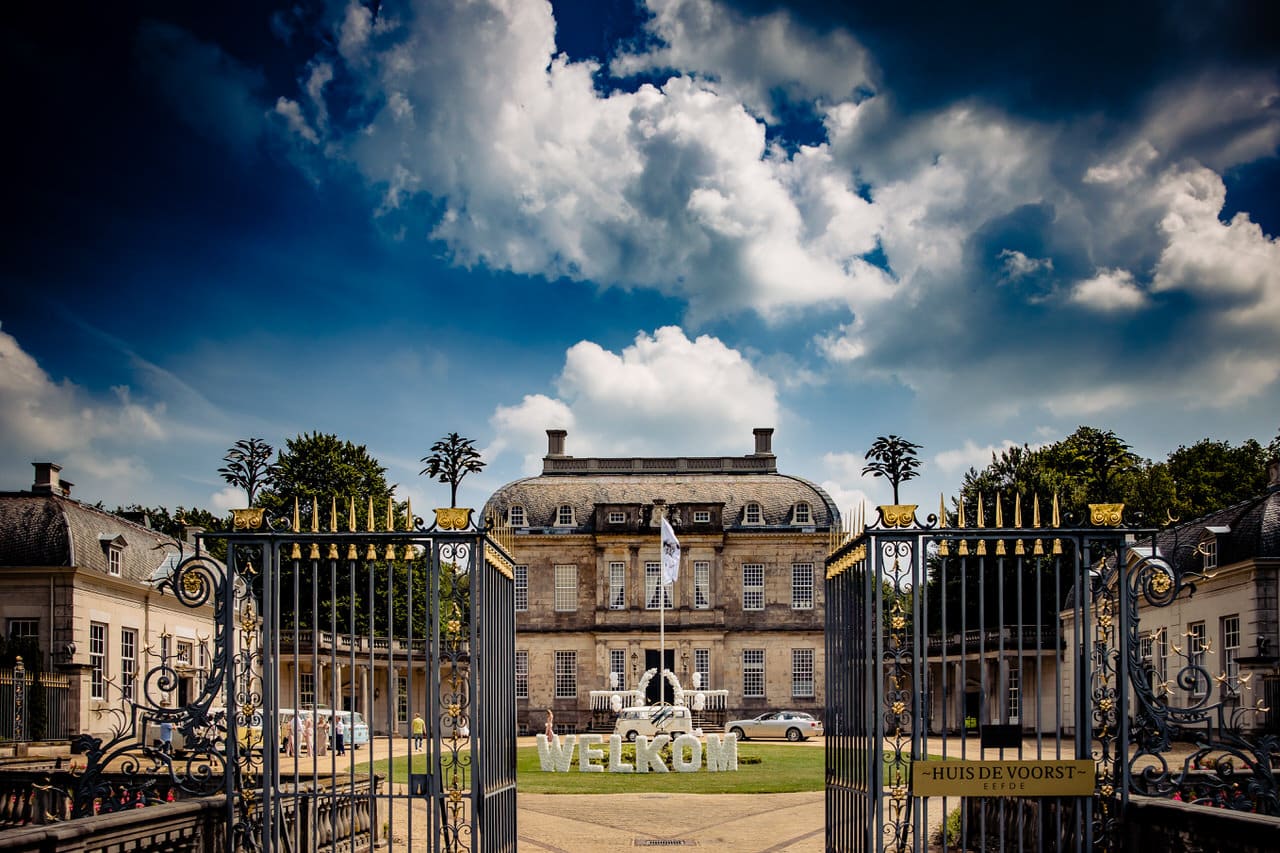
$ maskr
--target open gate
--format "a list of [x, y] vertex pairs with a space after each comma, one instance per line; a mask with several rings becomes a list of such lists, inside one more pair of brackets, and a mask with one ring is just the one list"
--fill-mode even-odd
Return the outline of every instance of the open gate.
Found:
[[[145, 803], [160, 789], [186, 796], [225, 796], [227, 850], [282, 851], [401, 849], [440, 851], [512, 851], [516, 849], [516, 707], [512, 666], [515, 638], [513, 573], [504, 531], [477, 527], [466, 508], [438, 509], [430, 526], [406, 509], [400, 520], [353, 500], [294, 509], [293, 518], [266, 519], [262, 510], [236, 510], [232, 533], [202, 534], [197, 550], [169, 568], [157, 585], [191, 607], [213, 604], [216, 624], [206, 679], [179, 704], [172, 705], [183, 662], [165, 657], [137, 680], [136, 696], [107, 741], [82, 737], [74, 747], [88, 759], [74, 794], [73, 816]], [[219, 540], [226, 543], [226, 561], [212, 559], [207, 548]]]
[[[1140, 538], [1154, 533], [1123, 527], [1121, 505], [1093, 505], [1088, 519], [1069, 518], [1053, 503], [1042, 526], [1040, 501], [1026, 508], [997, 499], [986, 504], [963, 508], [949, 521], [943, 508], [920, 523], [913, 505], [887, 505], [837, 538], [826, 562], [827, 745], [826, 750], [826, 849], [830, 851], [926, 850], [932, 839], [940, 849], [1094, 850], [1111, 848], [1129, 777], [1128, 730], [1135, 679], [1149, 696], [1151, 683], [1138, 665], [1136, 595], [1124, 578], [1153, 569], [1125, 565]], [[1093, 796], [912, 796], [912, 761], [1090, 759], [1096, 768]]]

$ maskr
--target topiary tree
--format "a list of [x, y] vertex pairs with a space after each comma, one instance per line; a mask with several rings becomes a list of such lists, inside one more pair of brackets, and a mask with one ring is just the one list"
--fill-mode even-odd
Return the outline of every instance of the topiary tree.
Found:
[[245, 490], [247, 498], [247, 506], [253, 507], [258, 491], [270, 483], [275, 472], [275, 467], [270, 461], [275, 449], [264, 440], [252, 437], [237, 441], [223, 458], [227, 465], [218, 469], [218, 473], [230, 484]]
[[918, 476], [917, 470], [920, 464], [917, 453], [921, 446], [895, 435], [877, 437], [864, 456], [866, 460], [874, 460], [863, 468], [862, 473], [887, 478], [890, 482], [893, 493], [893, 504], [899, 504], [899, 487], [900, 483]]
[[450, 506], [456, 508], [457, 502], [456, 496], [458, 485], [467, 474], [480, 472], [486, 464], [481, 459], [480, 453], [475, 449], [473, 440], [463, 438], [454, 431], [433, 444], [429, 455], [421, 459], [427, 466], [419, 473], [435, 478], [440, 482], [449, 484], [451, 489]]

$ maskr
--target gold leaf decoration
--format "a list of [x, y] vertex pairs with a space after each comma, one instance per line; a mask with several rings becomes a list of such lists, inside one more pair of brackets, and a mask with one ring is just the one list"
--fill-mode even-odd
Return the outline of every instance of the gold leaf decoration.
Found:
[[1121, 502], [1111, 504], [1089, 504], [1091, 521], [1095, 525], [1113, 527], [1118, 527], [1122, 522], [1123, 510], [1125, 505]]
[[261, 529], [263, 523], [265, 510], [261, 508], [249, 508], [245, 509], [233, 509], [233, 529], [237, 531]]
[[917, 505], [880, 505], [879, 509], [887, 527], [893, 528], [897, 527], [906, 528], [912, 526]]

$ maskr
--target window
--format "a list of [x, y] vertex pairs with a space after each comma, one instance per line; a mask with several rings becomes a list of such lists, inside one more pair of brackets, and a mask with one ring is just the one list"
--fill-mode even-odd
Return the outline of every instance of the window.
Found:
[[810, 698], [814, 696], [814, 650], [810, 648], [792, 649], [792, 696], [796, 698]]
[[743, 590], [742, 601], [744, 610], [762, 610], [764, 606], [764, 564], [743, 564]]
[[693, 605], [695, 609], [710, 609], [710, 561], [694, 561], [693, 565], [694, 571], [694, 601]]
[[27, 641], [34, 641], [38, 643], [39, 637], [39, 619], [25, 619], [13, 618], [8, 621], [8, 636], [10, 640]]
[[514, 607], [516, 611], [523, 612], [528, 610], [528, 565], [516, 565], [514, 568]]
[[577, 607], [577, 565], [555, 565], [554, 570], [554, 610], [562, 612], [575, 611]]
[[556, 526], [574, 526], [574, 516], [573, 507], [567, 503], [559, 506], [557, 513]]
[[617, 689], [626, 689], [626, 649], [609, 649], [610, 669], [610, 673], [617, 673], [618, 677], [618, 685]]
[[763, 523], [763, 518], [761, 506], [755, 502], [750, 502], [745, 505], [744, 510], [744, 524], [753, 525], [758, 525]]
[[[1206, 659], [1206, 636], [1205, 623], [1201, 621], [1188, 624], [1187, 636], [1188, 640], [1188, 661], [1191, 666], [1198, 667], [1203, 667]], [[1204, 695], [1207, 691], [1208, 685], [1202, 673], [1195, 673], [1195, 683], [1192, 689], [1195, 695]]]
[[522, 505], [512, 505], [508, 511], [508, 521], [511, 526], [516, 527], [525, 527], [527, 524], [525, 509]]
[[304, 708], [315, 704], [315, 677], [313, 673], [307, 672], [299, 673], [299, 707]]
[[177, 644], [177, 666], [184, 667], [190, 668], [193, 661], [193, 643], [186, 641], [179, 641]]
[[1203, 567], [1206, 571], [1211, 570], [1217, 567], [1218, 560], [1217, 547], [1217, 540], [1215, 535], [1209, 534], [1204, 537], [1200, 543], [1199, 550], [1203, 557]]
[[1020, 721], [1021, 717], [1021, 674], [1019, 666], [1015, 665], [1009, 668], [1007, 675], [1007, 718], [1009, 722]]
[[745, 649], [743, 653], [743, 697], [763, 697], [765, 680], [764, 675], [764, 649]]
[[122, 550], [119, 546], [113, 545], [108, 547], [107, 552], [107, 563], [109, 575], [117, 576], [121, 576], [121, 568]]
[[694, 671], [700, 674], [700, 689], [705, 690], [711, 689], [710, 672], [710, 649], [701, 648], [694, 650]]
[[105, 669], [107, 624], [92, 621], [90, 625], [89, 656], [91, 671], [91, 698], [97, 700], [103, 700], [105, 696]]
[[1161, 689], [1156, 692], [1157, 697], [1163, 695], [1168, 691], [1162, 686], [1168, 679], [1168, 629], [1162, 628], [1157, 633], [1155, 641], [1155, 671], [1156, 677], [1161, 683]]
[[621, 610], [626, 608], [625, 582], [626, 566], [624, 562], [609, 562], [609, 589], [608, 608], [615, 610]]
[[808, 525], [813, 523], [811, 508], [807, 502], [797, 502], [794, 507], [793, 522], [798, 525]]
[[163, 664], [168, 666], [171, 654], [171, 636], [166, 633], [161, 635], [161, 657]]
[[1221, 630], [1222, 660], [1226, 679], [1223, 683], [1222, 692], [1224, 696], [1238, 696], [1238, 687], [1239, 665], [1237, 660], [1239, 656], [1241, 635], [1240, 630], [1240, 619], [1238, 614], [1221, 617]]
[[555, 698], [576, 698], [577, 694], [576, 661], [576, 651], [558, 651], [555, 654], [554, 664]]
[[120, 666], [121, 684], [121, 697], [127, 701], [134, 701], [135, 697], [134, 683], [137, 670], [137, 629], [125, 628], [121, 632], [120, 650], [121, 660]]
[[626, 520], [626, 516], [625, 512], [619, 511], [610, 511], [608, 514], [608, 523], [613, 524], [623, 524]]
[[695, 510], [693, 513], [693, 522], [696, 524], [709, 524], [711, 521], [711, 512], [707, 510]]
[[407, 675], [397, 675], [397, 722], [402, 723], [408, 722], [409, 718], [408, 710], [409, 702], [409, 687]]
[[792, 565], [792, 597], [791, 608], [797, 610], [811, 610], [814, 606], [814, 567], [812, 563], [801, 563]]
[[1148, 633], [1142, 635], [1139, 639], [1139, 654], [1143, 667], [1143, 671], [1147, 673], [1149, 682], [1157, 697], [1159, 693], [1156, 685], [1158, 680], [1155, 672], [1154, 663], [1155, 635]]
[[[657, 562], [645, 562], [645, 589], [646, 609], [654, 610], [662, 608], [671, 609], [672, 603], [670, 585], [661, 583], [661, 564]], [[662, 599], [659, 598], [659, 588], [662, 592]]]
[[528, 668], [528, 651], [522, 649], [516, 651], [515, 666], [515, 694], [517, 699], [522, 698], [526, 699], [529, 697]]

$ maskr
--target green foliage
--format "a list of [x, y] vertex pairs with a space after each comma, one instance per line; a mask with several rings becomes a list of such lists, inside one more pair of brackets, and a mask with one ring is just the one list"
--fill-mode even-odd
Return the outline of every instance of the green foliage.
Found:
[[886, 478], [890, 481], [893, 492], [893, 504], [899, 503], [899, 487], [900, 483], [918, 476], [919, 459], [916, 452], [922, 447], [896, 435], [877, 437], [863, 458], [873, 460], [863, 468], [862, 473]]
[[245, 490], [247, 501], [246, 506], [252, 508], [259, 490], [270, 483], [274, 470], [270, 460], [275, 449], [263, 439], [252, 438], [237, 440], [224, 457], [224, 461], [228, 463], [225, 467], [219, 468], [218, 472], [229, 484]]
[[947, 814], [944, 824], [939, 827], [937, 835], [934, 840], [936, 844], [946, 847], [955, 847], [959, 844], [962, 827], [962, 816], [960, 808], [956, 808]]
[[452, 432], [432, 445], [430, 454], [421, 459], [427, 466], [419, 473], [435, 478], [440, 482], [450, 484], [450, 507], [456, 507], [457, 502], [456, 496], [458, 485], [467, 474], [480, 472], [485, 466], [480, 454], [474, 447], [474, 440], [462, 438], [457, 432]]
[[291, 515], [297, 497], [303, 528], [310, 528], [313, 498], [319, 511], [321, 529], [326, 529], [336, 501], [338, 529], [347, 530], [351, 498], [355, 498], [356, 530], [366, 527], [368, 496], [374, 497], [374, 519], [385, 519], [387, 503], [392, 491], [385, 478], [386, 468], [370, 455], [366, 447], [342, 440], [333, 435], [314, 432], [289, 439], [275, 462], [270, 486], [261, 493], [260, 504], [272, 514]]
[[1262, 492], [1266, 486], [1266, 464], [1270, 455], [1256, 440], [1250, 439], [1235, 447], [1225, 441], [1216, 441], [1206, 438], [1190, 446], [1181, 446], [1170, 454], [1162, 467], [1175, 485], [1172, 514], [1183, 519], [1194, 518], [1252, 497]]

